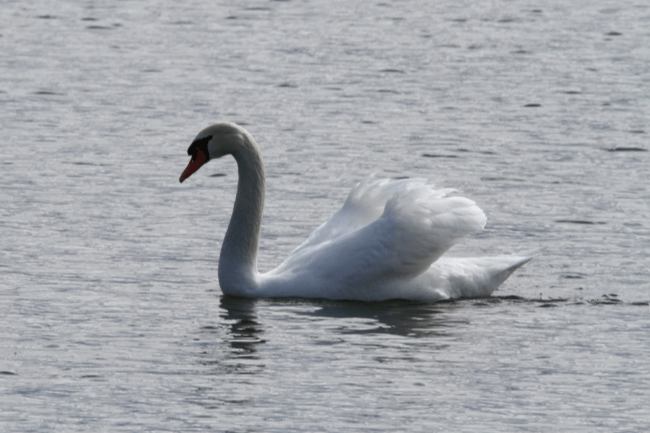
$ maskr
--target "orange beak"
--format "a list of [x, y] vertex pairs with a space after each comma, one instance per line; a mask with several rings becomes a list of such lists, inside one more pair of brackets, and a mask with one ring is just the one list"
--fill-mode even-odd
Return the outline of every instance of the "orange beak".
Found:
[[197, 153], [196, 156], [191, 159], [186, 168], [180, 177], [179, 180], [181, 183], [195, 172], [204, 164], [207, 162], [207, 156], [200, 149], [196, 149]]

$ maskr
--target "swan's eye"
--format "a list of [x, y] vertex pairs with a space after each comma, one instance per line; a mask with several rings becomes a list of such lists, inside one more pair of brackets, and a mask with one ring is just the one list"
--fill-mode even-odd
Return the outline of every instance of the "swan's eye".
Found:
[[208, 143], [212, 138], [212, 136], [207, 136], [207, 137], [200, 139], [195, 140], [188, 149], [187, 153], [191, 156], [191, 161], [195, 161], [197, 157], [199, 148], [205, 155], [208, 155], [207, 148]]

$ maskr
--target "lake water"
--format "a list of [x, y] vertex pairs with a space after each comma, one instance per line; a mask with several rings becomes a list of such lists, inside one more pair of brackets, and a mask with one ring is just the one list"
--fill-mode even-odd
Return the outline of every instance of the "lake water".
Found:
[[[0, 8], [0, 247], [0, 429], [4, 432], [80, 431], [353, 432], [389, 431], [492, 432], [552, 431], [577, 432], [646, 431], [650, 426], [650, 123], [650, 4], [643, 1], [345, 1], [115, 2], [5, 1]], [[181, 186], [177, 179], [187, 163], [186, 149], [198, 131], [219, 119], [242, 123], [262, 146], [269, 178], [259, 263], [261, 271], [272, 268], [339, 206], [354, 183], [372, 171], [385, 176], [427, 177], [441, 187], [456, 187], [486, 210], [488, 227], [449, 252], [456, 255], [496, 255], [541, 248], [545, 253], [516, 272], [491, 298], [433, 304], [398, 301], [371, 304], [309, 300], [250, 300], [222, 297], [216, 276], [219, 250], [234, 198], [236, 168], [233, 159], [215, 160]]]

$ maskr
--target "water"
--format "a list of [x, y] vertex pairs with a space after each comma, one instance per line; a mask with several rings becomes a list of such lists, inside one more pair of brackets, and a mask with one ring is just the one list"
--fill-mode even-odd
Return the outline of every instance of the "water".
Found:
[[[101, 2], [42, 1], [4, 3], [0, 11], [0, 119], [2, 130], [0, 209], [0, 430], [5, 431], [496, 431], [644, 431], [650, 424], [650, 342], [649, 174], [648, 113], [650, 7], [643, 2], [354, 2]], [[352, 185], [368, 173], [429, 178], [441, 186], [458, 188], [486, 211], [489, 227], [450, 252], [459, 255], [488, 255], [543, 248], [544, 254], [518, 271], [490, 299], [431, 304], [400, 301], [372, 304], [303, 300], [247, 300], [222, 298], [217, 281], [218, 252], [233, 200], [237, 169], [231, 160], [213, 162], [181, 186], [177, 178], [188, 161], [184, 151], [199, 130], [218, 119], [243, 123], [263, 148], [269, 179], [259, 262], [263, 271], [272, 268], [340, 205]]]

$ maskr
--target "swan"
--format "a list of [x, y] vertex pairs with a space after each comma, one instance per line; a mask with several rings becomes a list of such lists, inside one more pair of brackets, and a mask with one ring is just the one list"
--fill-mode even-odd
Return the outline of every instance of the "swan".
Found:
[[223, 294], [255, 298], [294, 297], [341, 300], [378, 301], [393, 299], [436, 301], [459, 298], [487, 297], [518, 268], [531, 259], [530, 255], [469, 258], [450, 258], [442, 255], [454, 244], [468, 235], [480, 231], [486, 224], [486, 215], [473, 201], [452, 194], [455, 190], [447, 189], [436, 190], [423, 179], [383, 179], [372, 175], [362, 180], [352, 189], [343, 206], [319, 227], [276, 268], [266, 273], [259, 273], [257, 269], [257, 255], [265, 192], [265, 171], [261, 152], [253, 137], [241, 126], [227, 122], [220, 122], [203, 129], [187, 149], [191, 159], [179, 179], [181, 183], [210, 160], [232, 154], [238, 166], [238, 183], [233, 211], [222, 245], [218, 270], [218, 279]]

